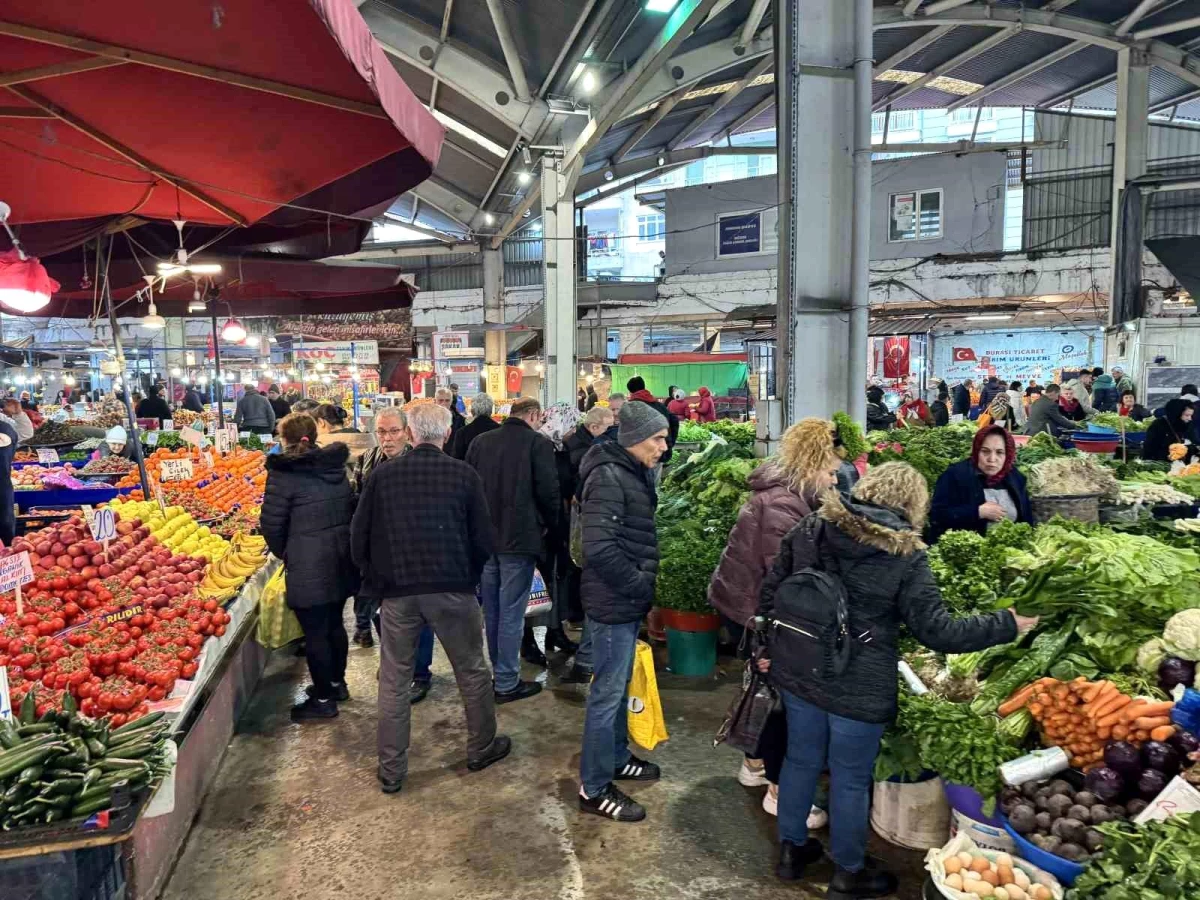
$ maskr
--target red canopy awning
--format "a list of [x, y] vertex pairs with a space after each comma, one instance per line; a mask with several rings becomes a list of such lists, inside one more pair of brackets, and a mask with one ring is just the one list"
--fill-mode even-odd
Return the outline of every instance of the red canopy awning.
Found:
[[[298, 260], [252, 259], [224, 259], [206, 255], [206, 261], [222, 262], [225, 272], [214, 280], [219, 289], [219, 300], [209, 305], [222, 318], [231, 313], [239, 317], [287, 315], [291, 316], [370, 312], [411, 306], [414, 289], [392, 268], [366, 266], [334, 265]], [[51, 276], [61, 281], [64, 290], [54, 295], [49, 306], [36, 315], [88, 319], [97, 313], [94, 289], [79, 289], [83, 268], [80, 262], [72, 260], [47, 266]], [[149, 308], [145, 296], [134, 299], [135, 294], [146, 287], [141, 268], [133, 259], [113, 259], [108, 270], [118, 317], [144, 316]], [[196, 287], [190, 279], [171, 279], [164, 294], [155, 286], [154, 301], [160, 316], [184, 317]]]
[[[430, 175], [440, 153], [444, 130], [407, 87], [370, 33], [352, 0], [119, 0], [5, 0], [0, 5], [0, 197], [13, 207], [12, 223], [66, 222], [129, 215], [213, 225], [247, 225], [274, 215], [278, 224], [294, 226], [305, 217], [354, 214], [385, 204]], [[94, 234], [89, 222], [79, 232]]]

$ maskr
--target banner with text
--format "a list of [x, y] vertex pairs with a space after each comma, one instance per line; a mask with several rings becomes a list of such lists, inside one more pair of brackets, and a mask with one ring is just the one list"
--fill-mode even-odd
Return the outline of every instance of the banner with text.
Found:
[[1086, 365], [1094, 364], [1093, 353], [1102, 354], [1102, 332], [1098, 329], [1065, 332], [1045, 331], [978, 333], [935, 335], [932, 372], [950, 385], [968, 378], [977, 380], [995, 375], [1004, 381], [1020, 381], [1025, 384], [1034, 379], [1043, 384], [1056, 380], [1062, 369], [1074, 370]]

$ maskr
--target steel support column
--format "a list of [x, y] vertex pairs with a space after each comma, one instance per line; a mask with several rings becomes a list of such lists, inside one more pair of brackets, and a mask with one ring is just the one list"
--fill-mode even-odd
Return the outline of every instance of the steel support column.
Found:
[[779, 173], [777, 396], [783, 401], [783, 428], [805, 416], [829, 417], [836, 411], [849, 409], [849, 318], [852, 278], [851, 248], [854, 216], [853, 162], [855, 93], [851, 70], [855, 59], [855, 4], [842, 0], [799, 0], [775, 5], [777, 118]]
[[[507, 350], [506, 332], [502, 330], [492, 330], [489, 326], [505, 324], [504, 289], [504, 268], [502, 251], [484, 248], [482, 254], [484, 316], [485, 328], [485, 364], [490, 365], [502, 365], [506, 364]], [[500, 400], [505, 398], [494, 398]]]
[[564, 159], [548, 154], [542, 158], [540, 202], [542, 206], [543, 230], [544, 340], [546, 358], [546, 374], [543, 400], [546, 405], [559, 401], [574, 402], [577, 384], [575, 362], [576, 321], [574, 227], [574, 176], [565, 170]]
[[[1148, 108], [1149, 104], [1149, 62], [1144, 53], [1138, 49], [1126, 48], [1117, 53], [1117, 86], [1115, 138], [1113, 156], [1112, 235], [1110, 246], [1113, 267], [1116, 266], [1117, 231], [1121, 198], [1126, 184], [1146, 174], [1149, 136]], [[1112, 316], [1112, 306], [1110, 301], [1110, 325]]]

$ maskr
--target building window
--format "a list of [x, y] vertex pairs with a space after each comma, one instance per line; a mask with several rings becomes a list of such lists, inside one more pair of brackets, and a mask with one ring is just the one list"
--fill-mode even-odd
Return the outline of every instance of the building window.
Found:
[[893, 193], [889, 195], [889, 242], [938, 239], [942, 237], [942, 189], [932, 189], [930, 190]]
[[889, 118], [886, 113], [874, 113], [871, 120], [873, 134], [880, 134], [884, 133], [885, 119], [887, 119], [887, 128], [889, 133], [912, 131], [917, 129], [916, 111], [908, 110], [892, 111]]
[[643, 242], [660, 241], [665, 238], [665, 215], [659, 214], [637, 215], [638, 240]]
[[[966, 124], [973, 125], [976, 119], [977, 107], [963, 107], [952, 112], [950, 118], [951, 124]], [[979, 115], [979, 122], [990, 122], [994, 120], [994, 108], [988, 107], [984, 107]]]

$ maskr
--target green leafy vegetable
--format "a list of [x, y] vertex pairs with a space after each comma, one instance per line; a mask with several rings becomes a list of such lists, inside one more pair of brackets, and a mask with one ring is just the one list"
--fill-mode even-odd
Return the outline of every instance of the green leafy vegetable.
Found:
[[1095, 826], [1103, 836], [1103, 853], [1088, 865], [1067, 894], [1067, 900], [1189, 900], [1200, 896], [1200, 813], [1184, 813], [1140, 826], [1127, 822], [1112, 822]]
[[1043, 631], [1033, 641], [1028, 652], [1022, 654], [1019, 660], [1000, 674], [994, 673], [988, 678], [978, 696], [970, 703], [970, 711], [977, 716], [993, 713], [1015, 691], [1047, 673], [1054, 662], [1058, 659], [1073, 638], [1074, 624], [1070, 623], [1057, 631]]
[[850, 461], [856, 460], [862, 456], [869, 454], [871, 446], [866, 440], [859, 425], [846, 412], [838, 412], [833, 415], [833, 422], [844, 449], [846, 459]]
[[1017, 457], [1017, 466], [1021, 469], [1026, 471], [1035, 465], [1048, 459], [1066, 456], [1067, 452], [1060, 446], [1055, 438], [1048, 433], [1043, 432], [1033, 436], [1024, 446], [1018, 448]]

